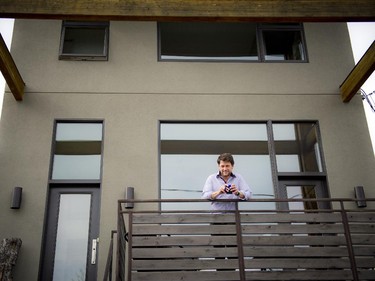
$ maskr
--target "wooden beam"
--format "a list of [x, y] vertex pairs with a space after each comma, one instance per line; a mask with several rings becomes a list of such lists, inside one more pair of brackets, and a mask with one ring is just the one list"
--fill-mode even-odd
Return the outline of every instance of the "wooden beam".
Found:
[[344, 81], [340, 87], [341, 93], [342, 98], [343, 102], [349, 102], [353, 97], [360, 89], [361, 87], [371, 75], [375, 69], [375, 40], [360, 60], [347, 77]]
[[0, 17], [11, 18], [65, 19], [86, 20], [133, 20], [174, 21], [196, 20], [219, 21], [246, 21], [269, 22], [324, 22], [375, 21], [375, 0], [369, 0], [73, 0], [1, 0], [0, 9]]
[[5, 79], [5, 80], [14, 96], [15, 100], [21, 101], [23, 98], [25, 84], [21, 76], [11, 55], [0, 33], [0, 69]]

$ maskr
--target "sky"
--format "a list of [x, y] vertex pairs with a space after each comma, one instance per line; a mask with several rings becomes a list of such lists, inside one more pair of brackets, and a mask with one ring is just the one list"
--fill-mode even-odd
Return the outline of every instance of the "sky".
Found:
[[[371, 23], [349, 23], [348, 25], [355, 62], [357, 63], [375, 39], [375, 23], [373, 22]], [[367, 118], [367, 121], [372, 141], [373, 151], [375, 157], [375, 113], [371, 110], [369, 105], [364, 101], [364, 106]], [[375, 74], [374, 72], [364, 84], [361, 88], [368, 94], [374, 92], [372, 97], [375, 102]]]
[[[355, 61], [357, 63], [375, 39], [375, 21], [370, 23], [348, 23], [349, 32], [351, 37], [352, 48]], [[11, 46], [11, 41], [14, 19], [0, 19], [0, 32], [9, 49]], [[371, 110], [369, 105], [364, 101], [364, 108], [366, 113], [367, 121], [368, 126], [372, 142], [374, 157], [375, 155], [375, 113]], [[364, 84], [362, 88], [367, 94], [371, 93], [375, 91], [375, 74], [374, 72]], [[3, 95], [5, 84], [4, 80], [2, 75], [0, 75], [0, 120], [1, 118], [2, 107], [3, 101]], [[375, 92], [372, 96], [373, 100], [375, 100]]]

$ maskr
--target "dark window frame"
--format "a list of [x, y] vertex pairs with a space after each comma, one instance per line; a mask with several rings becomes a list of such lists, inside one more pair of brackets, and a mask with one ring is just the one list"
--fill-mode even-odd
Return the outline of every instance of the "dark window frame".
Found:
[[[257, 25], [258, 40], [259, 50], [259, 55], [262, 62], [266, 62], [295, 63], [299, 63], [308, 62], [307, 46], [304, 32], [304, 28], [303, 24], [295, 24], [297, 23], [291, 24], [286, 23], [274, 24], [261, 23]], [[301, 41], [303, 54], [303, 58], [299, 60], [287, 59], [289, 60], [278, 60], [266, 59], [266, 46], [264, 32], [268, 31], [273, 32], [281, 31], [292, 32], [292, 31], [299, 32]]]
[[[275, 198], [280, 199], [286, 199], [286, 193], [284, 189], [280, 188], [282, 183], [286, 181], [301, 181], [314, 183], [318, 182], [323, 189], [323, 195], [330, 197], [330, 191], [327, 176], [327, 172], [323, 150], [322, 138], [320, 130], [319, 120], [286, 120], [282, 121], [278, 120], [248, 121], [239, 120], [227, 121], [185, 121], [163, 120], [159, 120], [159, 137], [158, 141], [159, 149], [159, 196], [161, 196], [161, 157], [164, 153], [165, 147], [163, 149], [161, 134], [161, 128], [162, 124], [265, 124], [267, 129], [267, 137], [268, 153], [270, 157], [270, 163], [273, 187], [275, 194]], [[278, 124], [305, 124], [314, 123], [315, 125], [319, 154], [322, 166], [322, 171], [317, 171], [313, 172], [309, 171], [291, 172], [282, 172], [278, 171], [276, 157], [275, 140], [273, 134], [273, 125]], [[185, 151], [180, 154], [189, 154], [189, 150], [192, 149], [193, 154], [213, 154], [212, 150], [210, 153], [194, 150], [196, 146], [189, 148], [186, 141], [185, 146], [179, 146], [184, 147]], [[279, 209], [285, 209], [285, 204], [277, 204]], [[173, 154], [177, 151], [169, 151], [165, 154]], [[238, 154], [237, 150], [234, 154]]]
[[[78, 61], [108, 61], [109, 53], [109, 22], [94, 22], [72, 21], [63, 21], [62, 26], [60, 39], [59, 56], [59, 60]], [[88, 53], [64, 53], [64, 47], [66, 30], [70, 28], [71, 29], [103, 29], [104, 33], [103, 44], [103, 53], [92, 54]]]
[[[255, 32], [256, 36], [256, 42], [258, 53], [257, 52], [258, 59], [220, 59], [220, 57], [211, 57], [213, 58], [203, 57], [198, 59], [196, 58], [191, 58], [191, 59], [184, 57], [178, 58], [178, 55], [174, 58], [163, 58], [162, 49], [162, 37], [162, 28], [163, 22], [158, 22], [157, 27], [157, 33], [158, 61], [165, 62], [223, 62], [260, 63], [308, 63], [308, 55], [307, 48], [304, 31], [304, 27], [302, 23], [291, 23], [293, 24], [286, 23], [274, 24], [260, 23], [256, 23], [256, 28]], [[265, 31], [299, 31], [301, 39], [303, 54], [303, 59], [299, 60], [271, 60], [265, 58], [265, 46], [263, 32]]]
[[[103, 171], [104, 136], [105, 128], [105, 123], [103, 119], [92, 119], [94, 120], [88, 119], [55, 119], [54, 121], [53, 128], [52, 141], [50, 157], [50, 166], [48, 178], [48, 182], [50, 185], [62, 183], [66, 185], [89, 184], [96, 184], [100, 186], [102, 181]], [[57, 125], [62, 123], [67, 124], [87, 123], [88, 124], [102, 124], [102, 133], [101, 146], [100, 151], [101, 149], [100, 171], [100, 175], [99, 179], [53, 179], [52, 176], [53, 170], [54, 156], [56, 149], [56, 139]]]

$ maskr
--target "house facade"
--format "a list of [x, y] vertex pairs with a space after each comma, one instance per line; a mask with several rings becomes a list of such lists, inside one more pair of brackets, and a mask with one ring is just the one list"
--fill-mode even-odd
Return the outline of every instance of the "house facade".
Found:
[[[298, 195], [304, 198], [354, 198], [354, 187], [362, 185], [367, 197], [375, 198], [375, 163], [361, 98], [358, 94], [348, 104], [341, 101], [339, 87], [355, 65], [346, 23], [236, 23], [160, 23], [153, 21], [71, 22], [59, 20], [15, 19], [11, 53], [26, 84], [24, 98], [19, 103], [6, 88], [0, 127], [0, 209], [0, 237], [20, 237], [23, 243], [14, 274], [14, 280], [95, 280], [103, 277], [111, 231], [116, 228], [117, 200], [125, 197], [127, 187], [133, 187], [135, 199], [198, 198], [208, 173], [216, 173], [216, 158], [220, 152], [232, 152], [235, 157], [235, 169], [245, 176], [254, 193], [254, 198], [291, 198]], [[22, 187], [22, 201], [19, 209], [10, 209], [13, 187]], [[84, 37], [93, 34], [94, 41]]]

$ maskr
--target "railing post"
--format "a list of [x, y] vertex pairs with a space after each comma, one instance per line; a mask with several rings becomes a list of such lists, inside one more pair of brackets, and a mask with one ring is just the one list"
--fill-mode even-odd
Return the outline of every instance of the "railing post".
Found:
[[114, 245], [113, 244], [114, 234], [118, 232], [116, 230], [112, 230], [111, 233], [111, 238], [109, 248], [106, 265], [104, 274], [103, 281], [112, 281], [112, 276], [113, 258], [113, 249]]
[[348, 250], [349, 258], [351, 266], [353, 278], [354, 281], [358, 281], [359, 280], [356, 263], [355, 256], [352, 243], [350, 230], [349, 223], [346, 211], [344, 207], [344, 203], [341, 199], [340, 201], [341, 213], [345, 236]]
[[125, 225], [122, 213], [121, 202], [118, 202], [118, 209], [117, 213], [118, 217], [117, 224], [117, 241], [116, 262], [116, 281], [125, 281], [125, 257], [126, 245], [125, 238], [126, 232]]
[[238, 205], [239, 201], [235, 202], [236, 209], [235, 210], [236, 232], [237, 232], [237, 243], [238, 257], [239, 267], [240, 279], [241, 281], [245, 281], [245, 273], [244, 254], [243, 243], [242, 239], [242, 235], [241, 218]]

